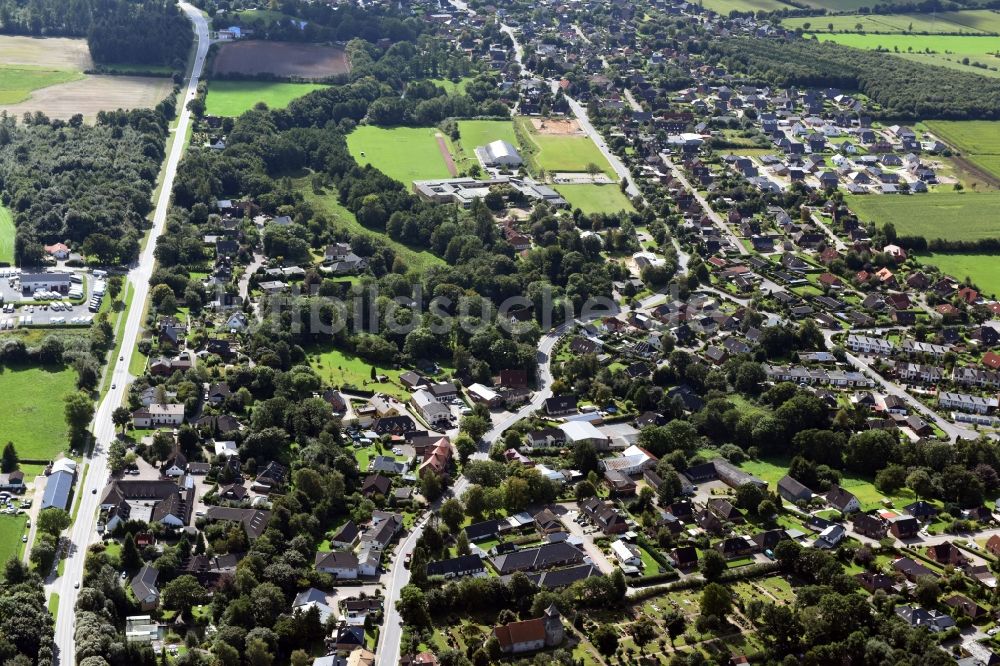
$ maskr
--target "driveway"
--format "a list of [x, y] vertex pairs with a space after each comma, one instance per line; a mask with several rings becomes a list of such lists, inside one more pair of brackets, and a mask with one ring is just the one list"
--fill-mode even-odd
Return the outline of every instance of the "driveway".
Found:
[[611, 574], [614, 570], [614, 565], [594, 542], [595, 538], [604, 536], [602, 532], [594, 530], [593, 526], [587, 521], [582, 525], [574, 521], [580, 514], [574, 503], [565, 503], [567, 511], [562, 517], [562, 522], [571, 535], [581, 538], [584, 550], [590, 558], [593, 564], [604, 574]]

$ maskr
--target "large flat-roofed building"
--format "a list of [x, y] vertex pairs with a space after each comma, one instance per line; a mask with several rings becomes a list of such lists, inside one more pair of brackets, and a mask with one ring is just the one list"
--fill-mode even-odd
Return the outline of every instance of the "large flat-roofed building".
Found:
[[484, 167], [516, 167], [521, 165], [523, 161], [516, 148], [508, 142], [503, 140], [496, 140], [484, 146], [475, 147], [475, 153]]
[[458, 178], [434, 180], [419, 180], [413, 182], [413, 191], [423, 199], [437, 203], [455, 203], [469, 209], [473, 200], [477, 198], [484, 199], [492, 187], [502, 185], [510, 186], [532, 200], [540, 200], [556, 207], [564, 207], [568, 205], [565, 199], [552, 188], [528, 178], [512, 178], [500, 176], [486, 180], [479, 180], [471, 178]]

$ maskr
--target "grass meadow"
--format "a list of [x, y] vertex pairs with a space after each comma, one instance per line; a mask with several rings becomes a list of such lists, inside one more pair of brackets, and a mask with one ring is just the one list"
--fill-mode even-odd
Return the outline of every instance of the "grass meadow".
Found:
[[860, 24], [864, 33], [879, 33], [944, 34], [967, 33], [971, 35], [983, 35], [993, 33], [1000, 33], [1000, 15], [990, 10], [969, 10], [965, 11], [938, 12], [934, 14], [914, 14], [910, 13], [890, 14], [861, 14], [817, 17], [798, 17], [783, 19], [781, 25], [792, 29], [799, 28], [816, 32], [830, 32], [832, 27], [832, 32], [858, 32], [857, 26]]
[[371, 381], [371, 364], [361, 358], [342, 351], [321, 346], [314, 346], [306, 349], [306, 354], [312, 367], [323, 380], [335, 386], [344, 387], [346, 391], [351, 387], [385, 393], [407, 401], [411, 395], [399, 385], [399, 375], [403, 371], [377, 367], [378, 374], [383, 374], [389, 377], [390, 383], [376, 383]]
[[408, 268], [422, 271], [432, 266], [444, 264], [443, 260], [427, 250], [415, 250], [391, 238], [387, 235], [374, 230], [368, 229], [358, 222], [354, 214], [338, 202], [335, 190], [317, 195], [312, 189], [309, 176], [295, 180], [296, 190], [302, 193], [303, 197], [313, 205], [316, 211], [324, 213], [336, 228], [344, 229], [353, 234], [367, 234], [377, 236], [392, 249]]
[[446, 92], [451, 95], [464, 94], [468, 83], [472, 81], [472, 77], [462, 77], [458, 82], [447, 79], [429, 79], [432, 83], [445, 89]]
[[359, 126], [346, 137], [349, 151], [361, 165], [371, 164], [387, 175], [403, 183], [409, 188], [414, 180], [446, 178], [450, 175], [435, 138], [438, 130], [432, 127], [406, 127], [386, 128], [365, 125]]
[[755, 13], [759, 11], [771, 12], [790, 8], [790, 6], [778, 0], [700, 0], [699, 2], [704, 8], [715, 12], [724, 16], [728, 15], [731, 11], [751, 12]]
[[[26, 515], [11, 516], [9, 515], [0, 515], [0, 565], [7, 562], [10, 558], [18, 556], [22, 544], [21, 540], [22, 536], [25, 532]], [[0, 576], [2, 576], [2, 568], [0, 568]]]
[[572, 209], [578, 208], [586, 214], [597, 213], [615, 213], [621, 211], [634, 211], [630, 200], [621, 191], [617, 184], [571, 184], [569, 185], [558, 185], [554, 187], [570, 204]]
[[5, 367], [0, 370], [0, 396], [3, 396], [4, 414], [0, 422], [0, 442], [13, 441], [21, 459], [53, 459], [58, 452], [65, 450], [67, 428], [64, 418], [64, 397], [75, 390], [76, 372], [70, 368], [51, 368], [32, 366], [19, 367]]
[[1000, 123], [993, 121], [928, 121], [924, 123], [935, 135], [961, 152], [963, 156], [976, 166], [1000, 180]]
[[222, 116], [238, 116], [255, 106], [258, 102], [262, 102], [272, 109], [285, 108], [292, 100], [327, 86], [319, 84], [258, 81], [212, 81], [209, 86], [206, 101], [206, 111], [209, 115]]
[[887, 223], [893, 223], [899, 235], [920, 235], [929, 240], [942, 237], [942, 233], [946, 234], [948, 240], [975, 240], [997, 237], [997, 231], [995, 221], [1000, 214], [1000, 192], [933, 192], [914, 196], [846, 196], [845, 200], [850, 208], [864, 221], [873, 220], [880, 227]]
[[51, 70], [40, 67], [20, 66], [0, 66], [0, 104], [15, 104], [27, 100], [33, 91], [55, 85], [66, 83], [84, 78], [83, 72], [63, 70]]
[[11, 211], [0, 204], [0, 263], [12, 264], [14, 259], [14, 251], [15, 229]]
[[615, 177], [613, 169], [598, 148], [589, 137], [581, 135], [550, 135], [537, 133], [528, 118], [518, 118], [523, 133], [533, 145], [530, 147], [533, 153], [532, 158], [537, 168], [543, 169], [550, 173], [559, 172], [586, 172], [589, 164], [596, 164], [600, 171], [611, 177]]
[[[833, 41], [843, 45], [866, 50], [882, 49], [900, 57], [920, 62], [988, 76], [1000, 76], [996, 66], [1000, 63], [992, 54], [1000, 48], [1000, 39], [994, 36], [976, 35], [928, 35], [896, 34], [818, 33], [817, 38], [824, 41]], [[994, 68], [976, 67], [971, 63], [977, 63]], [[822, 16], [819, 20], [821, 26], [826, 17]], [[970, 64], [962, 63], [967, 58]]]
[[1000, 295], [1000, 256], [984, 254], [949, 254], [934, 253], [918, 257], [921, 263], [934, 265], [944, 272], [960, 280], [969, 277], [986, 296]]

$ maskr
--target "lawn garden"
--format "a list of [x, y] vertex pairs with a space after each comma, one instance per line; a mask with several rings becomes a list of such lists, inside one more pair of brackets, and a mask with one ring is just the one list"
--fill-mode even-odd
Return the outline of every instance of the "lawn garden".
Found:
[[387, 128], [371, 126], [359, 126], [346, 137], [349, 150], [360, 165], [371, 164], [389, 176], [401, 182], [409, 188], [414, 180], [449, 178], [450, 174], [435, 137], [440, 133], [435, 127], [403, 127]]
[[378, 374], [389, 376], [389, 382], [377, 383], [371, 379], [372, 365], [358, 357], [339, 350], [315, 346], [307, 349], [306, 353], [311, 366], [323, 380], [336, 387], [353, 387], [359, 389], [384, 393], [405, 400], [409, 399], [410, 393], [398, 383], [401, 370], [377, 368]]
[[622, 193], [617, 184], [571, 184], [569, 185], [559, 185], [554, 188], [569, 202], [571, 209], [579, 208], [584, 214], [599, 213], [615, 213], [621, 211], [633, 211], [634, 207], [626, 195]]
[[0, 515], [0, 563], [5, 563], [8, 559], [18, 556], [22, 544], [21, 540], [24, 533], [27, 516], [22, 514], [17, 516], [4, 515]]
[[265, 103], [269, 108], [276, 109], [285, 108], [292, 100], [312, 92], [327, 87], [321, 84], [305, 83], [294, 83], [263, 81], [212, 81], [209, 86], [206, 98], [206, 111], [209, 115], [220, 116], [239, 116], [259, 102]]
[[880, 227], [887, 223], [893, 223], [898, 234], [923, 236], [929, 240], [942, 237], [942, 230], [947, 230], [947, 240], [974, 240], [997, 237], [995, 221], [1000, 213], [1000, 192], [933, 192], [912, 196], [846, 196], [845, 200], [850, 208], [864, 221], [873, 220]]
[[13, 441], [21, 458], [32, 460], [51, 460], [66, 447], [67, 428], [64, 417], [64, 397], [75, 390], [76, 372], [70, 367], [47, 367], [26, 366], [0, 368], [0, 393], [3, 397], [4, 415], [0, 422], [0, 442]]
[[10, 210], [0, 204], [0, 263], [12, 264], [14, 259], [14, 250], [15, 228]]

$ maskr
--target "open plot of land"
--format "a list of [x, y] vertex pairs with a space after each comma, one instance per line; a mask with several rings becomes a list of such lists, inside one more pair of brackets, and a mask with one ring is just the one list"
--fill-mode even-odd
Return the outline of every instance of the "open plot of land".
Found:
[[975, 167], [1000, 180], [1000, 123], [992, 121], [931, 121], [926, 123], [928, 129], [941, 139], [954, 147]]
[[14, 248], [15, 228], [10, 210], [0, 205], [0, 263], [5, 263], [9, 264], [13, 263], [14, 255]]
[[0, 442], [13, 441], [21, 459], [49, 460], [66, 447], [66, 426], [64, 416], [64, 397], [75, 390], [76, 373], [70, 368], [26, 367], [0, 368], [0, 393], [3, 397], [4, 412], [0, 422]]
[[218, 74], [230, 73], [251, 74], [269, 73], [278, 76], [294, 77], [309, 79], [320, 79], [348, 73], [350, 69], [345, 52], [341, 49], [330, 46], [268, 41], [242, 41], [222, 45], [213, 63], [213, 73]]
[[91, 58], [86, 39], [54, 38], [40, 38], [0, 35], [0, 64], [9, 65], [27, 65], [50, 70], [62, 70], [83, 71], [93, 68], [94, 64]]
[[22, 536], [25, 532], [26, 515], [13, 516], [7, 515], [0, 515], [0, 564], [6, 563], [9, 558], [17, 557], [21, 545], [21, 540]]
[[[982, 67], [976, 67], [971, 63], [979, 63], [987, 67], [995, 68], [1000, 64], [1000, 60], [991, 54], [1000, 50], [1000, 37], [972, 35], [939, 35], [820, 33], [816, 35], [820, 40], [836, 42], [851, 47], [868, 50], [883, 49], [894, 55], [928, 64], [943, 66], [988, 76], [998, 76], [996, 71]], [[971, 64], [966, 65], [962, 62], [966, 57]]]
[[[789, 28], [801, 28], [819, 32], [828, 31], [839, 32], [948, 34], [965, 33], [975, 35], [981, 35], [1000, 32], [1000, 14], [989, 10], [970, 10], [966, 11], [942, 12], [932, 14], [866, 14], [814, 17], [799, 17], [784, 19], [781, 24]], [[858, 24], [863, 28], [858, 30]]]
[[990, 296], [1000, 294], [1000, 255], [976, 254], [946, 254], [934, 253], [929, 255], [919, 257], [920, 262], [936, 266], [944, 272], [960, 280], [969, 277], [985, 295]]
[[414, 180], [448, 178], [450, 174], [442, 155], [436, 137], [439, 131], [432, 127], [417, 128], [407, 127], [385, 128], [370, 126], [359, 126], [346, 137], [350, 152], [360, 164], [371, 164], [387, 175], [401, 182], [409, 188]]
[[598, 213], [613, 213], [624, 210], [629, 211], [635, 210], [630, 201], [621, 191], [617, 184], [574, 184], [554, 186], [556, 190], [569, 202], [572, 208], [580, 208], [585, 214]]
[[430, 79], [431, 82], [444, 88], [448, 94], [456, 95], [457, 94], [464, 94], [467, 84], [472, 81], [472, 77], [462, 77], [458, 82], [447, 79]]
[[93, 120], [99, 111], [153, 107], [174, 90], [171, 78], [157, 77], [145, 77], [88, 75], [82, 79], [58, 85], [54, 85], [34, 91], [29, 99], [19, 103], [0, 106], [0, 109], [18, 117], [26, 112], [42, 111], [51, 118], [68, 119], [79, 112], [87, 120]]
[[285, 108], [292, 100], [325, 87], [323, 84], [252, 81], [215, 81], [210, 83], [206, 99], [206, 110], [208, 114], [218, 116], [237, 116], [252, 108], [261, 101], [272, 109]]
[[411, 396], [399, 383], [400, 370], [377, 368], [378, 373], [388, 376], [390, 381], [386, 383], [377, 383], [371, 380], [371, 364], [361, 358], [339, 350], [314, 346], [306, 350], [310, 363], [320, 377], [332, 385], [345, 388], [352, 387], [359, 389], [384, 393], [406, 400]]
[[313, 190], [309, 178], [305, 177], [295, 181], [296, 190], [302, 193], [303, 197], [319, 212], [324, 213], [336, 228], [344, 229], [353, 234], [365, 234], [378, 236], [384, 243], [390, 247], [409, 269], [423, 270], [431, 266], [444, 264], [443, 260], [426, 250], [415, 250], [390, 238], [386, 235], [366, 228], [358, 221], [352, 212], [340, 204], [335, 193], [316, 194]]
[[560, 133], [554, 134], [547, 131], [543, 135], [530, 121], [536, 119], [518, 118], [522, 132], [531, 143], [532, 159], [538, 168], [551, 172], [582, 172], [588, 170], [588, 165], [596, 165], [598, 170], [613, 178], [614, 173], [610, 165], [595, 144], [586, 136], [575, 133], [569, 134]]
[[1, 66], [0, 71], [0, 104], [15, 104], [28, 99], [34, 91], [60, 84], [66, 83], [84, 78], [83, 74], [75, 71], [55, 70], [49, 70], [25, 66]]
[[878, 2], [875, 0], [802, 0], [802, 4], [812, 8], [827, 10], [830, 13], [835, 13], [856, 12], [863, 8], [869, 8], [876, 4], [906, 4], [909, 0], [892, 0], [888, 2]]
[[879, 226], [892, 222], [900, 235], [918, 235], [929, 239], [941, 238], [943, 233], [950, 240], [977, 240], [985, 238], [993, 238], [998, 235], [995, 221], [1000, 213], [1000, 192], [934, 192], [925, 194], [909, 196], [849, 196], [845, 198], [850, 208], [865, 221], [872, 220]]
[[777, 11], [791, 8], [791, 6], [777, 0], [702, 0], [701, 4], [704, 8], [715, 12], [724, 16], [735, 10], [740, 12]]

